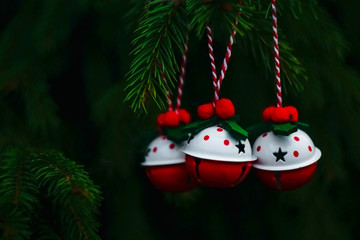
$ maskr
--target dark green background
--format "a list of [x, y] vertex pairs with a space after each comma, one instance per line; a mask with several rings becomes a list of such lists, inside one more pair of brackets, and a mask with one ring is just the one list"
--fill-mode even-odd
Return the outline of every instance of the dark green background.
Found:
[[[149, 182], [139, 164], [142, 160], [142, 151], [155, 135], [155, 120], [160, 111], [152, 105], [148, 115], [133, 113], [124, 100], [125, 75], [129, 68], [132, 33], [137, 22], [133, 20], [129, 22], [125, 16], [134, 7], [141, 9], [142, 1], [108, 1], [20, 0], [2, 1], [0, 3], [0, 82], [1, 86], [0, 127], [3, 142], [23, 142], [38, 146], [57, 148], [71, 158], [84, 165], [96, 183], [102, 187], [104, 199], [99, 220], [102, 224], [100, 235], [105, 239], [335, 239], [359, 239], [360, 161], [360, 79], [358, 74], [360, 69], [360, 1], [320, 1], [319, 8], [326, 12], [317, 19], [306, 9], [296, 17], [285, 10], [279, 18], [279, 24], [298, 57], [303, 63], [309, 78], [302, 82], [304, 89], [298, 93], [289, 83], [284, 82], [284, 104], [298, 107], [300, 120], [310, 124], [309, 134], [323, 153], [315, 175], [310, 183], [298, 190], [279, 193], [265, 188], [252, 175], [237, 187], [223, 190], [207, 188], [200, 188], [188, 193], [170, 194], [158, 191]], [[260, 58], [253, 58], [239, 42], [235, 46], [222, 91], [222, 96], [232, 99], [244, 127], [260, 122], [262, 110], [275, 102], [275, 92], [272, 72], [267, 71]], [[212, 95], [210, 72], [205, 39], [198, 40], [193, 33], [190, 40], [187, 75], [184, 93], [183, 106], [194, 114], [197, 105], [209, 102]], [[216, 60], [219, 66], [225, 49], [225, 37], [214, 35]]]

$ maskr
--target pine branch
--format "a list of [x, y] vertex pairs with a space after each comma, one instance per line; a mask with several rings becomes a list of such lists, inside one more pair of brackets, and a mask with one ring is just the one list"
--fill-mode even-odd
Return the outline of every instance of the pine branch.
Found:
[[51, 198], [54, 208], [55, 214], [60, 217], [64, 239], [99, 239], [96, 232], [99, 226], [96, 217], [101, 199], [99, 187], [95, 186], [81, 166], [66, 158], [60, 153], [53, 151], [45, 153], [32, 154], [32, 165], [35, 177], [39, 183], [39, 187], [41, 191], [46, 192], [47, 197]]
[[[146, 109], [145, 103], [150, 95], [158, 106], [164, 108], [166, 101], [166, 91], [173, 87], [176, 65], [172, 40], [180, 50], [185, 28], [183, 18], [186, 14], [179, 14], [180, 10], [185, 11], [174, 1], [164, 3], [164, 1], [152, 1], [145, 6], [148, 11], [140, 22], [137, 31], [139, 35], [133, 42], [135, 46], [133, 52], [135, 58], [131, 65], [128, 75], [127, 95], [126, 100], [132, 100], [131, 106], [133, 110]], [[238, 0], [211, 0], [207, 1], [189, 0], [186, 3], [186, 11], [191, 18], [190, 29], [195, 31], [198, 37], [202, 38], [207, 22], [216, 23], [227, 28], [229, 32], [234, 26], [235, 20], [239, 23], [236, 30], [242, 37], [240, 43], [243, 48], [251, 54], [271, 72], [274, 71], [273, 49], [271, 21], [269, 14], [269, 2], [260, 1], [256, 4], [251, 1], [244, 1], [241, 7]], [[289, 43], [285, 41], [286, 35], [280, 30], [280, 48], [281, 66], [283, 79], [298, 91], [302, 89], [302, 81], [308, 79], [305, 70]], [[301, 10], [302, 4], [297, 0], [288, 1], [281, 1], [277, 4], [282, 11], [292, 11], [294, 18]], [[162, 82], [160, 71], [164, 71], [169, 83]], [[171, 32], [177, 33], [176, 38], [181, 40], [175, 41]], [[286, 92], [286, 84], [284, 87]]]
[[127, 32], [131, 32], [135, 30], [136, 28], [139, 22], [138, 22], [140, 18], [143, 11], [142, 12], [142, 7], [143, 7], [146, 1], [144, 0], [131, 0], [127, 1], [127, 8], [123, 17], [126, 22], [128, 23], [126, 26]]
[[[256, 61], [258, 63], [269, 71], [274, 72], [274, 60], [273, 53], [274, 55], [271, 23], [271, 19], [265, 19], [266, 12], [262, 11], [254, 11], [252, 18], [253, 27], [248, 30], [238, 41], [240, 46], [247, 54], [251, 54]], [[302, 82], [308, 79], [305, 69], [299, 59], [295, 55], [295, 51], [286, 40], [285, 31], [284, 33], [279, 26], [279, 40], [281, 72], [282, 79], [284, 83], [288, 83], [298, 91], [302, 91], [303, 87]], [[284, 87], [286, 91], [286, 85], [283, 84]]]
[[341, 103], [341, 108], [350, 110], [351, 112], [358, 111], [360, 95], [360, 90], [359, 73], [350, 68], [346, 63], [346, 58], [352, 50], [342, 35], [340, 29], [329, 15], [320, 6], [313, 10], [313, 5], [310, 3], [304, 5], [303, 17], [307, 21], [288, 21], [287, 31], [294, 35], [295, 31], [303, 33], [298, 35], [294, 40], [297, 45], [309, 49], [317, 49], [311, 54], [307, 54], [299, 51], [299, 56], [305, 64], [307, 70], [312, 77], [307, 87], [311, 93], [312, 104], [319, 105], [324, 105], [325, 93], [336, 90], [331, 96], [337, 99], [336, 102]]
[[239, 1], [231, 0], [233, 1], [223, 1], [219, 0], [215, 1], [207, 1], [187, 0], [187, 11], [192, 13], [192, 19], [190, 23], [190, 28], [196, 32], [198, 39], [202, 37], [204, 33], [208, 22], [213, 23], [220, 22], [223, 29], [224, 25], [229, 33], [234, 26], [234, 22], [238, 20], [239, 25], [236, 29], [239, 34], [242, 35], [246, 32], [243, 32], [252, 28], [252, 24], [250, 20], [252, 13], [255, 9], [253, 5], [247, 4], [239, 5]]
[[[236, 30], [241, 36], [237, 41], [242, 49], [249, 54], [253, 55], [257, 62], [266, 67], [268, 71], [273, 72], [274, 70], [273, 45], [271, 21], [268, 11], [269, 2], [258, 2], [258, 5], [252, 5], [251, 1], [243, 1], [243, 5], [240, 7], [237, 1], [208, 1], [206, 5], [202, 1], [189, 0], [188, 11], [195, 11], [190, 25], [196, 32], [199, 38], [203, 35], [205, 28], [207, 22], [217, 22], [212, 19], [220, 15], [221, 21], [226, 23], [226, 27], [230, 30], [233, 26], [234, 21], [238, 21], [239, 24]], [[286, 40], [285, 34], [280, 27], [279, 32], [280, 56], [281, 68], [283, 79], [298, 91], [303, 89], [302, 81], [307, 80], [305, 69], [302, 64], [296, 56], [294, 50]], [[291, 10], [294, 14], [301, 10], [301, 3], [295, 0], [288, 2], [280, 2], [281, 9], [287, 7], [284, 11]]]
[[17, 208], [15, 209], [10, 209], [9, 206], [1, 206], [5, 208], [1, 210], [0, 215], [1, 218], [0, 223], [0, 239], [3, 240], [17, 240], [30, 239], [31, 233], [32, 235], [32, 230], [30, 226], [31, 220], [31, 218], [24, 213], [24, 212]]
[[35, 236], [33, 236], [34, 239], [41, 240], [66, 240], [60, 237], [56, 227], [52, 225], [56, 225], [55, 224], [54, 222], [51, 226], [51, 222], [53, 222], [53, 219], [39, 219], [38, 226], [36, 226], [36, 232]]
[[[151, 97], [160, 108], [165, 108], [166, 91], [170, 91], [177, 79], [176, 73], [178, 69], [175, 55], [176, 51], [181, 52], [184, 44], [187, 31], [187, 17], [183, 1], [168, 1], [154, 0], [147, 3], [145, 7], [146, 11], [144, 17], [142, 18], [136, 31], [137, 36], [133, 42], [134, 48], [132, 52], [134, 56], [130, 69], [127, 75], [127, 80], [128, 84], [125, 90], [127, 91], [126, 101], [131, 101], [131, 108], [135, 111], [141, 109], [146, 110], [147, 97]], [[161, 77], [161, 71], [166, 75], [167, 82], [164, 82]]]
[[0, 227], [2, 231], [1, 235], [1, 239], [30, 239], [32, 231], [31, 226], [31, 217], [37, 216], [35, 215], [34, 208], [38, 203], [37, 196], [38, 192], [27, 164], [27, 158], [25, 154], [18, 149], [11, 149], [4, 152], [1, 157], [0, 170], [0, 215], [1, 223]]

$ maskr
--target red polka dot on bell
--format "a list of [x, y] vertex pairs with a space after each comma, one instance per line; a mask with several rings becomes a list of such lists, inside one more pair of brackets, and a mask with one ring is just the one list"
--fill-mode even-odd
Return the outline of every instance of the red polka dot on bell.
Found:
[[295, 136], [294, 139], [295, 141], [299, 141], [300, 140], [299, 137]]
[[312, 151], [312, 147], [310, 146], [308, 146], [309, 151], [311, 152]]
[[168, 138], [165, 136], [163, 136], [162, 139], [165, 140]]
[[228, 146], [230, 142], [228, 141], [230, 140], [224, 140], [224, 145]]
[[295, 157], [298, 157], [299, 155], [298, 151], [294, 151], [293, 154]]
[[258, 146], [257, 149], [258, 153], [261, 149], [261, 146]]
[[209, 140], [209, 136], [207, 135], [205, 136], [204, 137], [205, 142], [206, 141]]
[[219, 132], [222, 132], [224, 130], [221, 128], [217, 128], [218, 133]]
[[261, 136], [264, 137], [268, 136], [267, 135], [267, 133], [265, 133]]
[[157, 147], [154, 147], [153, 150], [154, 154], [157, 150]]
[[175, 148], [175, 144], [170, 144], [169, 147], [170, 149], [174, 149]]

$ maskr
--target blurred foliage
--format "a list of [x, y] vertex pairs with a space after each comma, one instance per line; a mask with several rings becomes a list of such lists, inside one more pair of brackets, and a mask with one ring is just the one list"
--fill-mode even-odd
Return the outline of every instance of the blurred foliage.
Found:
[[[299, 109], [300, 121], [310, 123], [309, 133], [323, 153], [312, 181], [298, 190], [280, 193], [266, 189], [252, 175], [236, 188], [226, 190], [199, 188], [187, 193], [173, 194], [159, 192], [148, 181], [140, 164], [146, 144], [155, 136], [155, 120], [160, 110], [150, 102], [147, 115], [136, 115], [130, 107], [132, 101], [124, 103], [126, 80], [133, 58], [131, 41], [139, 36], [135, 31], [143, 19], [144, 7], [150, 1], [130, 0], [76, 0], [72, 1], [48, 0], [0, 0], [0, 111], [0, 150], [5, 153], [8, 146], [28, 146], [38, 149], [55, 148], [85, 166], [91, 178], [102, 187], [104, 199], [99, 220], [101, 224], [99, 235], [103, 239], [254, 239], [359, 239], [360, 193], [357, 189], [360, 182], [359, 135], [360, 107], [360, 31], [360, 3], [348, 0], [340, 1], [279, 1], [279, 29], [285, 105], [294, 105]], [[275, 92], [268, 1], [244, 1], [244, 6], [253, 5], [251, 14], [245, 15], [246, 25], [240, 25], [228, 71], [221, 95], [233, 100], [244, 128], [261, 121], [261, 113], [264, 108], [275, 103]], [[212, 96], [211, 74], [205, 37], [194, 27], [190, 34], [189, 52], [183, 106], [194, 114], [198, 105], [209, 102]], [[227, 14], [219, 14], [212, 20], [215, 55], [217, 65], [221, 64], [233, 18], [226, 19]], [[18, 217], [20, 213], [15, 210], [7, 213], [9, 221], [21, 229], [27, 219]], [[38, 213], [45, 213], [52, 209], [51, 203], [44, 202]], [[50, 230], [40, 220], [32, 224], [41, 226], [41, 231], [50, 235]], [[25, 227], [22, 235], [24, 240], [31, 230]], [[175, 51], [174, 57], [180, 61], [180, 53]], [[32, 182], [28, 182], [29, 194], [36, 194], [30, 191]], [[8, 176], [2, 173], [0, 180]]]
[[[224, 36], [228, 35], [233, 27], [241, 35], [247, 48], [254, 57], [260, 57], [259, 61], [264, 62], [267, 68], [271, 69], [273, 46], [271, 22], [268, 1], [255, 1], [221, 0], [206, 1], [192, 0], [183, 1], [173, 0], [168, 1], [156, 0], [146, 2], [144, 13], [135, 31], [136, 37], [132, 42], [133, 48], [132, 52], [133, 58], [127, 77], [126, 98], [134, 111], [147, 111], [148, 100], [149, 96], [161, 109], [165, 109], [167, 96], [166, 92], [172, 92], [176, 78], [176, 72], [177, 68], [175, 54], [182, 51], [187, 32], [193, 30], [200, 39], [204, 34], [208, 22], [215, 25], [223, 31], [217, 32]], [[294, 54], [292, 49], [281, 34], [280, 36], [281, 62], [284, 79], [292, 84], [296, 89], [300, 89], [302, 85], [298, 78], [307, 79], [303, 66]], [[281, 1], [277, 3], [281, 11], [283, 5], [287, 5], [293, 16], [304, 7], [313, 10], [314, 0], [309, 0], [302, 4], [297, 1]], [[161, 72], [166, 78], [165, 82], [161, 76]], [[235, 28], [235, 21], [239, 23]]]
[[[97, 233], [99, 225], [96, 217], [101, 200], [99, 188], [94, 185], [84, 170], [74, 162], [66, 158], [60, 153], [55, 151], [35, 152], [29, 149], [12, 148], [8, 149], [4, 149], [1, 156], [0, 179], [0, 209], [1, 222], [0, 235], [1, 239], [100, 239]], [[48, 209], [52, 205], [52, 209]]]

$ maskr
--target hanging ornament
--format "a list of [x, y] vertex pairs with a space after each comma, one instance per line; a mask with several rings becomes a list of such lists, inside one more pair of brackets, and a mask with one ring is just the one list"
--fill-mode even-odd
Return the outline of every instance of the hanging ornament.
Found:
[[203, 129], [198, 133], [193, 135], [191, 134], [183, 147], [183, 152], [186, 153], [186, 167], [191, 176], [196, 179], [198, 183], [209, 187], [226, 188], [233, 187], [243, 181], [247, 176], [250, 170], [252, 161], [257, 160], [252, 155], [252, 151], [250, 143], [247, 137], [247, 132], [234, 122], [229, 120], [219, 119], [214, 118], [208, 123], [210, 124], [213, 122], [218, 124]]
[[265, 132], [257, 138], [253, 145], [253, 153], [258, 158], [257, 162], [253, 165], [255, 173], [263, 184], [271, 188], [279, 191], [295, 189], [303, 185], [310, 180], [316, 168], [317, 162], [321, 155], [321, 151], [316, 147], [311, 139], [302, 129], [306, 129], [307, 125], [297, 121], [298, 115], [296, 108], [289, 106], [287, 107], [270, 107], [265, 109], [263, 113], [263, 120], [269, 123], [262, 126]]
[[[247, 136], [247, 132], [236, 123], [234, 118], [235, 110], [233, 103], [228, 99], [219, 99], [219, 91], [226, 72], [231, 53], [234, 38], [236, 33], [235, 29], [232, 30], [225, 57], [222, 66], [221, 73], [219, 79], [217, 78], [212, 43], [212, 36], [210, 24], [208, 24], [207, 29], [208, 45], [212, 71], [214, 92], [214, 102], [198, 106], [198, 117], [203, 121], [190, 124], [183, 129], [183, 136], [187, 136], [186, 140], [183, 144], [182, 149], [186, 156], [186, 166], [189, 173], [199, 184], [206, 186], [220, 188], [226, 188], [233, 187], [245, 179], [248, 174], [251, 167], [251, 162], [257, 159], [252, 156], [252, 150]], [[170, 134], [176, 138], [176, 133]], [[237, 26], [237, 22], [235, 22], [234, 26]], [[182, 135], [178, 131], [177, 135]], [[179, 136], [178, 140], [183, 139]]]
[[[197, 185], [196, 181], [190, 177], [186, 170], [185, 163], [185, 154], [181, 152], [177, 144], [167, 138], [167, 136], [161, 134], [161, 135], [152, 141], [149, 145], [145, 153], [145, 160], [142, 164], [146, 169], [146, 173], [148, 178], [154, 186], [160, 190], [170, 192], [179, 192], [188, 191], [194, 189]], [[173, 111], [170, 93], [167, 91], [168, 105], [169, 111], [165, 113], [160, 114], [157, 119], [157, 126], [159, 131], [162, 132], [169, 128], [175, 128], [179, 126], [179, 124], [188, 124], [190, 121], [190, 115], [185, 109], [180, 109], [185, 72], [187, 52], [188, 48], [186, 43], [184, 46], [184, 53], [181, 66], [180, 77], [178, 91], [177, 101], [175, 110]], [[165, 74], [162, 74], [163, 81], [166, 82]]]
[[145, 161], [142, 165], [146, 167], [146, 173], [148, 178], [154, 186], [160, 190], [170, 192], [178, 192], [189, 191], [197, 186], [196, 182], [189, 176], [186, 170], [185, 163], [185, 154], [181, 152], [178, 146], [173, 141], [168, 140], [166, 136], [159, 136], [151, 142], [146, 151], [145, 156]]
[[295, 107], [290, 106], [284, 107], [282, 105], [280, 70], [279, 51], [277, 30], [276, 1], [272, 0], [272, 15], [275, 63], [277, 95], [277, 107], [273, 106], [266, 108], [263, 112], [263, 121], [271, 123], [263, 126], [265, 126], [266, 132], [260, 135], [253, 144], [253, 151], [258, 160], [253, 166], [257, 176], [263, 184], [271, 188], [279, 191], [295, 189], [303, 185], [310, 180], [315, 171], [317, 162], [321, 155], [321, 151], [316, 147], [310, 137], [302, 130], [306, 125], [298, 122], [298, 113]]

